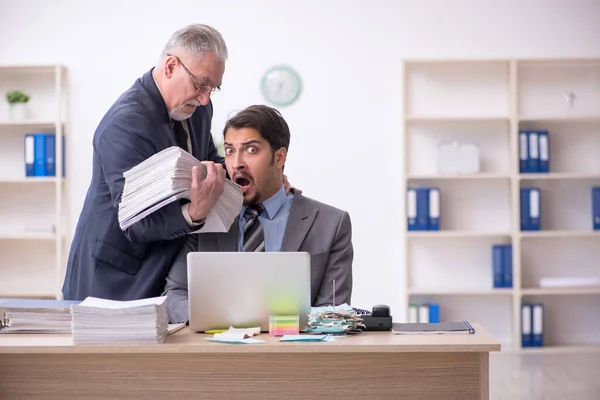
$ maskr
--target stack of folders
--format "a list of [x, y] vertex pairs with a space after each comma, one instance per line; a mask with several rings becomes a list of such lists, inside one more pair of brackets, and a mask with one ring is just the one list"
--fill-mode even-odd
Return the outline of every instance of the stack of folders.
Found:
[[513, 286], [512, 271], [512, 246], [508, 244], [498, 244], [492, 246], [492, 265], [493, 287], [496, 288], [510, 288]]
[[71, 307], [73, 340], [74, 344], [149, 344], [162, 343], [168, 333], [168, 319], [166, 309], [166, 296], [130, 301], [116, 301], [89, 297], [80, 303]]
[[440, 322], [440, 307], [438, 303], [419, 304], [411, 303], [409, 307], [409, 313], [408, 317], [409, 323], [436, 323]]
[[407, 191], [406, 208], [407, 206], [407, 223], [409, 231], [423, 231], [432, 230], [436, 231], [440, 230], [440, 209], [441, 193], [439, 188], [435, 187], [421, 187], [417, 188], [409, 187]]
[[519, 130], [519, 169], [521, 173], [548, 173], [550, 169], [549, 151], [550, 147], [548, 130]]
[[[124, 173], [125, 182], [118, 216], [120, 226], [123, 231], [150, 214], [171, 203], [183, 199], [189, 199], [190, 188], [192, 183], [192, 167], [197, 165], [201, 174], [201, 181], [206, 180], [207, 172], [206, 167], [193, 156], [179, 147], [173, 146], [162, 151], [152, 156]], [[240, 186], [230, 180], [226, 180], [223, 193], [207, 216], [204, 226], [197, 232], [227, 232], [240, 212], [243, 204], [243, 196]]]
[[474, 334], [475, 330], [468, 321], [459, 321], [455, 322], [429, 323], [392, 323], [392, 332], [395, 334]]
[[36, 299], [16, 299], [4, 298], [0, 300], [0, 332], [5, 333], [71, 333], [71, 318], [70, 309], [71, 305], [79, 303], [78, 301], [67, 301]]
[[541, 192], [540, 188], [532, 187], [520, 187], [520, 225], [521, 231], [537, 231], [541, 230]]
[[[56, 135], [53, 133], [43, 133], [29, 133], [24, 136], [25, 176], [56, 176]], [[65, 137], [63, 134], [62, 139], [62, 176], [65, 177]]]
[[522, 337], [522, 347], [543, 347], [544, 315], [544, 306], [540, 303], [522, 303], [521, 317], [522, 321], [521, 325]]

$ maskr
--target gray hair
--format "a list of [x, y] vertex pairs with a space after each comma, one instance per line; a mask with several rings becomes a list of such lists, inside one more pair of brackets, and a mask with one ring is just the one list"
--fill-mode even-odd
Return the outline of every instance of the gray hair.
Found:
[[179, 47], [183, 48], [199, 59], [202, 59], [207, 52], [214, 52], [217, 57], [223, 61], [226, 61], [228, 57], [228, 50], [222, 35], [215, 29], [207, 25], [199, 24], [192, 24], [176, 31], [167, 42], [161, 53], [161, 60], [175, 48]]

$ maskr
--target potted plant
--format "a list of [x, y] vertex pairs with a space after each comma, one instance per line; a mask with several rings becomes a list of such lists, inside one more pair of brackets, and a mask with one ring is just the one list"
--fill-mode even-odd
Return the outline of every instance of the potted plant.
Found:
[[6, 98], [9, 104], [10, 120], [22, 120], [26, 119], [27, 115], [27, 104], [31, 97], [19, 90], [14, 90], [6, 93]]

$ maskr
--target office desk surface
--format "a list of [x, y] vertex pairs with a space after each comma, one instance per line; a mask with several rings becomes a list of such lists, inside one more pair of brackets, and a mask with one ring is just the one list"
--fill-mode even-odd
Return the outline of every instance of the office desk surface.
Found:
[[168, 337], [163, 344], [145, 345], [73, 345], [70, 335], [18, 334], [0, 334], [0, 398], [15, 400], [94, 400], [121, 399], [142, 400], [158, 398], [162, 400], [190, 398], [197, 400], [221, 399], [234, 400], [261, 399], [390, 399], [464, 400], [489, 398], [489, 352], [500, 350], [500, 343], [480, 326], [475, 325], [476, 334], [428, 335], [395, 335], [390, 332], [364, 332], [325, 343], [284, 343], [263, 333], [258, 337], [267, 341], [261, 344], [231, 344], [208, 342], [206, 336], [184, 329]]
[[385, 352], [389, 353], [440, 352], [487, 352], [500, 350], [500, 343], [481, 326], [474, 324], [476, 334], [399, 335], [388, 332], [365, 332], [338, 338], [333, 342], [279, 342], [279, 338], [270, 337], [265, 332], [255, 338], [265, 340], [266, 343], [237, 345], [211, 342], [205, 339], [213, 335], [198, 334], [186, 328], [168, 336], [162, 344], [138, 345], [127, 345], [123, 344], [113, 345], [73, 345], [72, 335], [46, 334], [0, 334], [0, 354], [31, 353], [44, 354], [88, 354], [135, 353], [139, 354], [158, 353], [292, 353], [348, 353], [374, 353]]

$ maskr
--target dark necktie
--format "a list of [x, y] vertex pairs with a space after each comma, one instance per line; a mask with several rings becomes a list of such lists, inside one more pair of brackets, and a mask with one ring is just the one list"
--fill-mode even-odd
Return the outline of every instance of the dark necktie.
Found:
[[244, 217], [246, 224], [244, 230], [243, 252], [259, 252], [264, 251], [264, 236], [261, 224], [260, 223], [258, 217], [264, 209], [263, 205], [259, 203], [248, 205]]
[[177, 145], [186, 151], [188, 151], [187, 138], [187, 134], [184, 129], [181, 121], [178, 121], [174, 120], [174, 129], [175, 137]]

